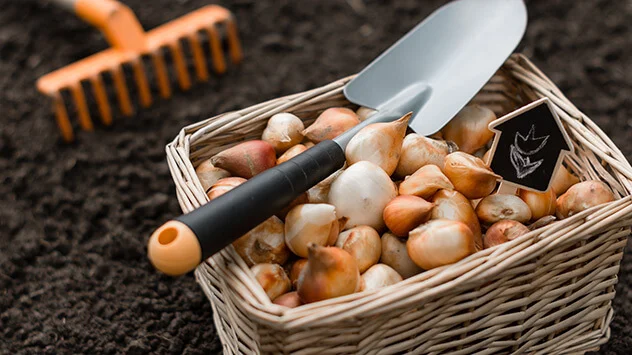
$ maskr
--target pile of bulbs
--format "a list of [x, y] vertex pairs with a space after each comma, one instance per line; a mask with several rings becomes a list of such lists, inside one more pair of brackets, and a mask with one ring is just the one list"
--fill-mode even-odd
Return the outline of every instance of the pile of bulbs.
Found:
[[[555, 220], [565, 218], [593, 206], [615, 200], [612, 192], [603, 182], [594, 180], [581, 182], [563, 166], [553, 178], [552, 188], [544, 194], [520, 189], [516, 195], [494, 193], [500, 177], [486, 165], [488, 151], [493, 135], [487, 125], [497, 118], [492, 110], [478, 105], [468, 105], [439, 132], [430, 138], [407, 132], [407, 115], [394, 122], [369, 124], [353, 137], [345, 151], [347, 161], [344, 167], [312, 188], [280, 213], [270, 218], [233, 243], [234, 248], [247, 264], [273, 303], [292, 308], [300, 305], [391, 285], [429, 269], [454, 263], [480, 250], [506, 242]], [[355, 112], [347, 108], [328, 108], [306, 129], [301, 119], [290, 113], [279, 113], [270, 118], [260, 140], [247, 141], [225, 150], [199, 165], [196, 171], [209, 199], [214, 199], [261, 172], [290, 159], [322, 141], [334, 138], [373, 114], [372, 110], [361, 108]]]

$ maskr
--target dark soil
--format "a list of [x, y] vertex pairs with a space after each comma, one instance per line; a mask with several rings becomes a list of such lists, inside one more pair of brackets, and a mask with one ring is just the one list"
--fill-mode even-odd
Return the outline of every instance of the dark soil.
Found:
[[[444, 1], [401, 1], [351, 0], [287, 1], [226, 0], [221, 3], [236, 14], [246, 54], [244, 65], [205, 85], [198, 85], [188, 93], [177, 93], [172, 100], [162, 102], [130, 119], [119, 119], [109, 129], [98, 124], [95, 133], [79, 132], [77, 141], [69, 145], [62, 143], [46, 101], [39, 96], [33, 84], [39, 76], [107, 47], [100, 34], [69, 14], [38, 2], [0, 0], [0, 231], [0, 347], [4, 353], [214, 353], [222, 350], [213, 325], [211, 307], [191, 274], [180, 278], [169, 278], [155, 271], [146, 260], [145, 247], [150, 232], [164, 221], [181, 213], [165, 159], [164, 147], [183, 126], [226, 111], [241, 108], [279, 96], [312, 88], [356, 72]], [[629, 1], [595, 0], [587, 1], [549, 0], [528, 2], [531, 22], [520, 49], [554, 80], [575, 104], [597, 122], [629, 158], [632, 154], [632, 122], [628, 118], [632, 104], [632, 5]], [[632, 255], [626, 255], [619, 275], [610, 342], [602, 348], [602, 354], [631, 354], [632, 350]], [[204, 5], [206, 0], [126, 0], [149, 29]]]

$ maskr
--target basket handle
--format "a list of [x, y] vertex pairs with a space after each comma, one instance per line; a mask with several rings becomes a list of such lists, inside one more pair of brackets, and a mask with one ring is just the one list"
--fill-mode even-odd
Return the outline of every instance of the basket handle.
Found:
[[289, 160], [257, 175], [240, 185], [197, 209], [165, 223], [151, 235], [148, 245], [148, 256], [153, 265], [159, 270], [172, 276], [181, 275], [193, 270], [199, 264], [283, 209], [303, 193], [344, 166], [345, 160], [344, 151], [339, 144], [331, 140], [327, 140], [318, 144]]

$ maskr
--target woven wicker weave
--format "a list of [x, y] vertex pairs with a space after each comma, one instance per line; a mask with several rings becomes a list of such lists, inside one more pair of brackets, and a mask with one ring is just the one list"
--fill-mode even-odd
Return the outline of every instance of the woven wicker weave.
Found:
[[[211, 302], [215, 325], [226, 353], [374, 354], [413, 353], [443, 354], [504, 353], [563, 354], [584, 352], [597, 349], [608, 340], [618, 269], [632, 221], [632, 168], [621, 152], [603, 132], [571, 103], [547, 77], [522, 55], [514, 54], [474, 100], [490, 107], [500, 116], [522, 105], [544, 96], [550, 98], [575, 144], [575, 154], [565, 159], [565, 164], [583, 179], [599, 179], [607, 183], [615, 193], [617, 200], [536, 230], [508, 243], [481, 251], [455, 264], [425, 272], [383, 289], [355, 294], [290, 309], [272, 304], [247, 267], [231, 246], [211, 258], [197, 268], [195, 276]], [[279, 112], [292, 112], [310, 124], [323, 109], [334, 106], [352, 107], [342, 94], [343, 86], [352, 78], [346, 78], [314, 90], [276, 99], [238, 111], [217, 116], [184, 128], [175, 140], [166, 147], [168, 161], [177, 189], [177, 197], [183, 211], [187, 212], [209, 201], [193, 169], [201, 161], [240, 141], [259, 138], [268, 118]]]

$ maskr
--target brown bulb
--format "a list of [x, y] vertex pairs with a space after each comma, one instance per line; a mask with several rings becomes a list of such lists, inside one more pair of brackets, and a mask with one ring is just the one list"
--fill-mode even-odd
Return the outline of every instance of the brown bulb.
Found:
[[427, 270], [441, 266], [452, 264], [476, 252], [476, 248], [474, 242], [474, 236], [468, 226], [461, 222], [443, 219], [432, 220], [410, 232], [407, 247], [408, 253], [411, 259], [420, 267]]
[[244, 142], [223, 151], [214, 156], [210, 159], [213, 165], [226, 170], [230, 172], [233, 176], [237, 176], [248, 179], [276, 165], [276, 152], [272, 145], [267, 142], [260, 140], [253, 140]]
[[572, 186], [561, 196], [557, 200], [557, 214], [558, 218], [563, 219], [592, 207], [600, 205], [604, 203], [615, 201], [614, 195], [608, 186], [603, 182], [595, 180], [590, 180], [579, 183]]
[[484, 237], [483, 241], [485, 249], [507, 242], [531, 231], [526, 226], [519, 222], [512, 220], [502, 220], [493, 224], [487, 231]]
[[333, 139], [361, 122], [355, 112], [349, 109], [337, 107], [339, 108], [329, 108], [322, 112], [313, 124], [306, 128], [302, 133], [306, 138], [315, 143], [319, 143], [325, 140]]
[[396, 235], [403, 237], [407, 236], [409, 231], [413, 229], [429, 219], [434, 204], [426, 201], [422, 198], [410, 195], [400, 195], [388, 203], [383, 213], [383, 217], [387, 227]]
[[361, 286], [361, 280], [359, 271], [355, 259], [348, 252], [336, 247], [322, 247], [313, 243], [309, 245], [309, 252], [308, 261], [298, 280], [297, 291], [302, 303], [310, 303], [351, 294], [358, 291]]

